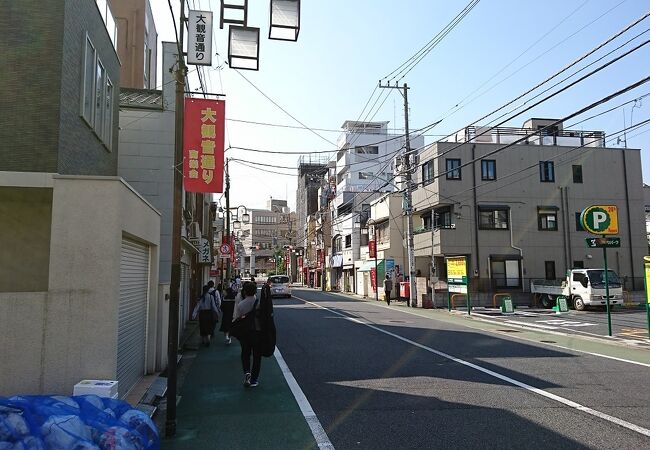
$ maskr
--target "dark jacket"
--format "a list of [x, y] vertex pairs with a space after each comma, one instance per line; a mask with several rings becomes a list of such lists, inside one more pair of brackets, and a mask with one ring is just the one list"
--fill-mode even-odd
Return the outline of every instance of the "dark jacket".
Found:
[[262, 356], [272, 356], [275, 349], [276, 339], [276, 330], [273, 315], [273, 305], [270, 288], [266, 283], [262, 288], [261, 293], [261, 297], [256, 316], [262, 349]]

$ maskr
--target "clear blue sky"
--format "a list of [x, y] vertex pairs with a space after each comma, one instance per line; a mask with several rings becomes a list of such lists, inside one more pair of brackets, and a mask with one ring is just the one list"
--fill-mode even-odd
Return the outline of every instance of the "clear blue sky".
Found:
[[[468, 125], [563, 67], [648, 11], [650, 4], [647, 0], [549, 0], [542, 2], [514, 0], [482, 0], [458, 26], [403, 79], [411, 88], [409, 92], [411, 129], [417, 129], [445, 116], [445, 120], [429, 134], [446, 134]], [[422, 47], [466, 5], [469, 1], [381, 0], [303, 0], [300, 37], [296, 43], [268, 40], [268, 1], [249, 1], [249, 26], [261, 27], [260, 71], [241, 71], [251, 82], [295, 117], [310, 127], [338, 130], [345, 120], [356, 120], [378, 81]], [[568, 91], [503, 125], [520, 127], [528, 117], [561, 117], [650, 74], [650, 44]], [[216, 58], [211, 69], [206, 70], [208, 91], [226, 93], [226, 118], [298, 126], [296, 122], [266, 99], [239, 74], [227, 67], [219, 71]], [[247, 124], [229, 121], [227, 125], [226, 145], [293, 152], [331, 150], [338, 136], [336, 132], [318, 130], [320, 137], [309, 131]], [[269, 197], [288, 199], [293, 209], [296, 196], [296, 177], [272, 174], [231, 163], [232, 191], [231, 204], [261, 208]], [[168, 4], [163, 0], [151, 0], [160, 41], [174, 41], [174, 31]], [[391, 121], [390, 127], [403, 128], [402, 97], [394, 91], [372, 120]], [[297, 155], [270, 155], [230, 149], [225, 156], [296, 168]], [[221, 63], [227, 52], [227, 28], [218, 29], [219, 0], [188, 0], [195, 9], [213, 10], [216, 23], [215, 36]], [[587, 130], [602, 130], [610, 134], [623, 128], [623, 109], [616, 110], [579, 126]], [[632, 137], [650, 127], [628, 133], [628, 147], [642, 149], [644, 180], [650, 183], [650, 132]], [[592, 111], [590, 115], [650, 92], [649, 83]], [[650, 27], [650, 17], [592, 58], [589, 62]], [[634, 124], [650, 117], [650, 100], [649, 96], [633, 114]], [[450, 116], [445, 113], [466, 98], [466, 106]], [[629, 48], [649, 38], [649, 31], [625, 48]], [[478, 91], [473, 92], [510, 63], [508, 67]], [[611, 11], [581, 31], [577, 31], [613, 7]], [[632, 109], [629, 104], [624, 110], [628, 126]], [[192, 90], [199, 85], [194, 73], [191, 78]], [[177, 21], [180, 1], [173, 1]], [[437, 136], [426, 136], [425, 143], [433, 142]], [[281, 172], [296, 174], [296, 170], [276, 169]], [[498, 83], [495, 87], [478, 98], [473, 98]]]

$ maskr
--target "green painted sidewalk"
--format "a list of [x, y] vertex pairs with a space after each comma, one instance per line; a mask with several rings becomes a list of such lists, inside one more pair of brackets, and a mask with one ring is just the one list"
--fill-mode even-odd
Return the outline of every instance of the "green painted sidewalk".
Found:
[[244, 388], [240, 357], [240, 344], [234, 339], [230, 346], [224, 345], [220, 332], [215, 342], [208, 348], [201, 347], [185, 364], [191, 364], [179, 392], [181, 397], [177, 412], [177, 432], [175, 437], [161, 440], [163, 449], [318, 449], [314, 438], [283, 376], [275, 357], [263, 358], [259, 386], [255, 388]]

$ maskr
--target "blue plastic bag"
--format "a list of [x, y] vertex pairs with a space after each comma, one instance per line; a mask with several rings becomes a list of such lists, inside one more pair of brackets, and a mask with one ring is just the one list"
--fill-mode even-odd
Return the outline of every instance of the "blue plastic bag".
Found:
[[66, 450], [156, 450], [160, 448], [160, 441], [157, 428], [146, 414], [133, 408], [126, 402], [89, 395], [72, 397], [56, 396], [27, 396], [7, 398], [0, 397], [0, 450], [43, 450], [47, 449]]

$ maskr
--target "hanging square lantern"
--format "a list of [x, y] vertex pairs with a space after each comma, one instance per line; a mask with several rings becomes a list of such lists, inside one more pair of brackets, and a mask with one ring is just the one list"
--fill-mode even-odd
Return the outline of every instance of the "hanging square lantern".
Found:
[[244, 26], [247, 26], [248, 11], [248, 0], [240, 0], [236, 3], [231, 3], [235, 0], [230, 0], [230, 3], [226, 3], [226, 0], [221, 0], [220, 15], [220, 28], [223, 29], [224, 24], [232, 24]]
[[259, 49], [260, 29], [251, 27], [243, 27], [231, 25], [229, 28], [229, 35], [228, 56], [229, 66], [236, 69], [255, 70], [259, 70]]
[[270, 16], [269, 39], [292, 41], [297, 41], [300, 29], [300, 0], [270, 0]]

